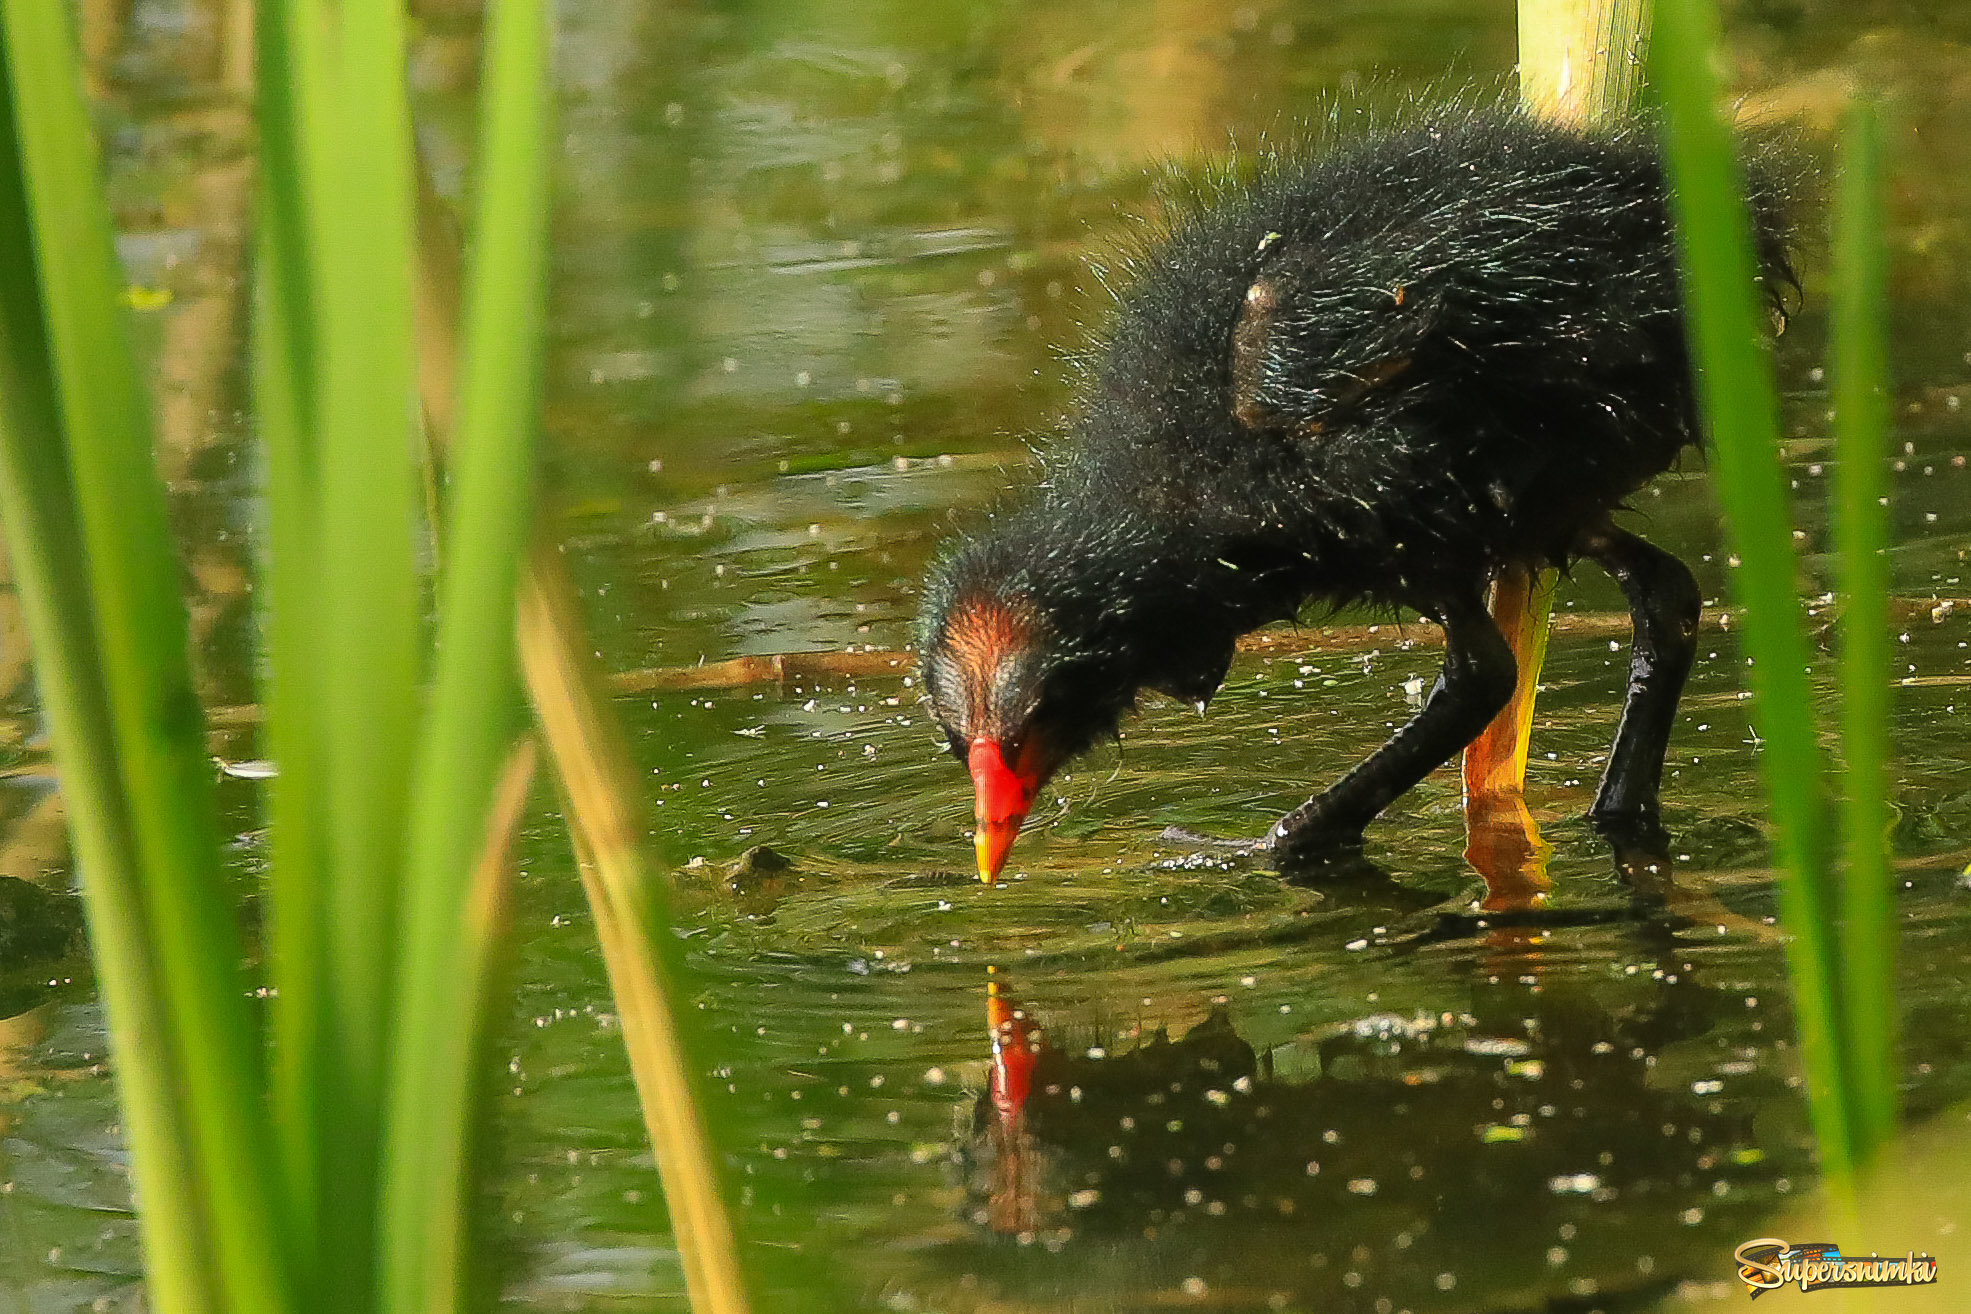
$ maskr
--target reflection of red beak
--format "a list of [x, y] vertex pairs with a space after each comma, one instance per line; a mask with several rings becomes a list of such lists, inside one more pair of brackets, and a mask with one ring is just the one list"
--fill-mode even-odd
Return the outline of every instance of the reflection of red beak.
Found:
[[1039, 1059], [1048, 1048], [1039, 1024], [1022, 1012], [1012, 998], [1004, 993], [995, 968], [989, 967], [987, 1009], [992, 1055], [988, 1079], [989, 1100], [996, 1116], [987, 1131], [995, 1153], [989, 1206], [989, 1224], [997, 1231], [1011, 1234], [1036, 1232], [1042, 1216], [1045, 1160], [1023, 1128], [1022, 1112], [1032, 1086]]
[[[1010, 1131], [1028, 1096], [1038, 1058], [1046, 1046], [1046, 1039], [1038, 1022], [1028, 1017], [1011, 997], [1002, 990], [1000, 979], [995, 974], [988, 979], [987, 1016], [992, 1055], [988, 1078], [988, 1093], [993, 1107]], [[989, 973], [996, 973], [998, 969], [989, 967]]]
[[1017, 762], [1009, 767], [996, 741], [982, 737], [974, 741], [969, 752], [969, 768], [975, 784], [976, 849], [979, 877], [988, 884], [995, 882], [1042, 782], [1042, 773], [1033, 765], [1037, 756], [1031, 743], [1019, 753]]

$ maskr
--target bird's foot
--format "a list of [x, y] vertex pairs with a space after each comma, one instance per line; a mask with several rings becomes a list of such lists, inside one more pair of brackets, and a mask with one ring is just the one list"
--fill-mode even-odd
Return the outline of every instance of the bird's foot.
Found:
[[1669, 845], [1668, 834], [1655, 807], [1625, 810], [1594, 808], [1586, 816], [1591, 826], [1612, 845], [1620, 849], [1666, 851]]
[[1773, 933], [1765, 924], [1750, 922], [1720, 904], [1702, 885], [1679, 886], [1669, 836], [1653, 806], [1625, 813], [1598, 808], [1590, 812], [1588, 821], [1610, 846], [1616, 874], [1624, 882], [1640, 914], [1671, 930], [1689, 924], [1712, 927], [1738, 926], [1754, 939], [1767, 940]]
[[1272, 866], [1292, 884], [1326, 887], [1339, 884], [1352, 884], [1365, 880], [1388, 881], [1387, 873], [1365, 855], [1362, 832], [1337, 830], [1322, 832], [1303, 831], [1274, 839], [1270, 847]]
[[1352, 871], [1362, 863], [1362, 828], [1334, 824], [1309, 807], [1303, 807], [1275, 824], [1264, 836], [1254, 839], [1223, 838], [1172, 825], [1161, 833], [1161, 840], [1195, 851], [1195, 858], [1179, 859], [1177, 865], [1195, 865], [1197, 861], [1265, 865], [1293, 877], [1317, 876], [1336, 871]]
[[1280, 819], [1269, 831], [1265, 841], [1282, 872], [1324, 867], [1359, 856], [1363, 846], [1363, 822], [1340, 818], [1327, 806], [1325, 796], [1318, 796]]
[[1634, 811], [1594, 810], [1589, 813], [1588, 821], [1610, 846], [1617, 871], [1636, 894], [1642, 897], [1660, 899], [1672, 889], [1672, 864], [1669, 853], [1669, 837], [1654, 808]]

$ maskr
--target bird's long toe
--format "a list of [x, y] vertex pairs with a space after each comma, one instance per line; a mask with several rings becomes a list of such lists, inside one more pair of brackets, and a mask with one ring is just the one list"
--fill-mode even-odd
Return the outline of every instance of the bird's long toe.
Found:
[[1186, 858], [1177, 860], [1180, 866], [1196, 862], [1249, 864], [1269, 867], [1287, 876], [1331, 869], [1338, 862], [1347, 864], [1360, 857], [1363, 842], [1361, 828], [1322, 823], [1320, 819], [1300, 818], [1289, 815], [1259, 838], [1224, 838], [1173, 825], [1161, 832], [1160, 840], [1190, 851]]
[[1270, 837], [1256, 838], [1234, 838], [1214, 836], [1179, 826], [1171, 826], [1162, 831], [1159, 837], [1162, 841], [1189, 849], [1228, 858], [1262, 859], [1270, 857], [1272, 848]]

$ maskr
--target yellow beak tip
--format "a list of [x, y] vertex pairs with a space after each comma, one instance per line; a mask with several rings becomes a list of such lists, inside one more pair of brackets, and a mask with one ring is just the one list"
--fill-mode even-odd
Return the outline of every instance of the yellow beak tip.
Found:
[[975, 841], [977, 867], [979, 878], [984, 884], [995, 886], [998, 882], [998, 874], [992, 864], [991, 846], [982, 828]]

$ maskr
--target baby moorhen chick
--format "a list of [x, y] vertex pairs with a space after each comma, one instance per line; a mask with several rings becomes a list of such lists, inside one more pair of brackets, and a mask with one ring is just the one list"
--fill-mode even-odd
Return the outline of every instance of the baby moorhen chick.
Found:
[[[952, 748], [975, 779], [979, 872], [994, 879], [1040, 786], [1065, 762], [1115, 730], [1145, 688], [1203, 706], [1223, 681], [1238, 635], [1317, 603], [1413, 608], [1445, 629], [1443, 675], [1416, 717], [1337, 783], [1286, 815], [1252, 848], [1284, 867], [1358, 838], [1384, 807], [1470, 743], [1513, 694], [1514, 658], [1486, 610], [1485, 588], [1501, 567], [1564, 566], [1585, 555], [1613, 575], [1631, 606], [1635, 634], [1627, 703], [1591, 815], [1604, 824], [1653, 822], [1666, 739], [1692, 656], [1701, 593], [1682, 562], [1611, 522], [1609, 514], [1698, 438], [1660, 153], [1646, 124], [1588, 132], [1505, 111], [1460, 108], [1368, 134], [1313, 158], [1281, 158], [1180, 213], [1131, 260], [1105, 339], [1091, 355], [1066, 443], [1045, 457], [1046, 479], [1031, 500], [946, 548], [927, 579], [919, 637], [925, 691]], [[1791, 279], [1776, 186], [1755, 160], [1752, 192], [1763, 284], [1776, 310]]]

